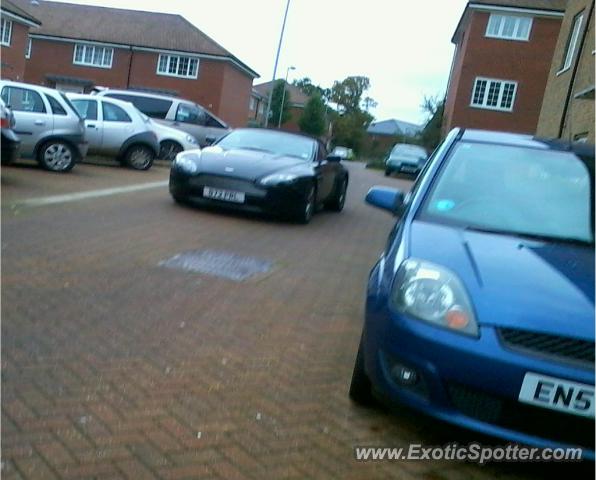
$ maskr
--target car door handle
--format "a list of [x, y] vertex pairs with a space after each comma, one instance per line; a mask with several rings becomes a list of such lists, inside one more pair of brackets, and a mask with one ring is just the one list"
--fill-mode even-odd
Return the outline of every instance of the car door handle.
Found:
[[40, 126], [45, 125], [45, 121], [41, 120], [36, 120], [35, 119], [34, 124]]
[[94, 124], [89, 124], [88, 123], [87, 128], [96, 128], [96, 125]]

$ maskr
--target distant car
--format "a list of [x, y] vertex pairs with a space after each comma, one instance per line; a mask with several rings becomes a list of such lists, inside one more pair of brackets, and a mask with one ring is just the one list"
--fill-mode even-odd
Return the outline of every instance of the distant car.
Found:
[[523, 135], [456, 129], [447, 136], [418, 178], [411, 194], [384, 187], [373, 187], [365, 201], [398, 216], [381, 257], [370, 273], [365, 310], [365, 320], [352, 378], [350, 397], [358, 403], [368, 403], [374, 397], [393, 405], [405, 405], [446, 422], [509, 441], [540, 447], [581, 447], [585, 459], [594, 459], [594, 363], [595, 359], [594, 292], [594, 146], [542, 140]]
[[191, 201], [196, 203], [254, 211], [259, 211], [293, 218], [303, 223], [308, 223], [319, 205], [338, 212], [343, 209], [349, 180], [347, 171], [336, 157], [328, 157], [324, 145], [316, 139], [306, 136], [265, 129], [237, 129], [221, 139], [214, 145], [199, 151], [189, 151], [178, 154], [171, 168], [169, 187], [172, 197], [179, 202]]
[[428, 155], [425, 149], [419, 146], [408, 144], [397, 144], [392, 149], [385, 162], [385, 175], [388, 176], [395, 172], [401, 172], [414, 174], [418, 174], [422, 169], [427, 161]]
[[354, 154], [352, 149], [345, 147], [340, 146], [336, 146], [331, 153], [332, 156], [336, 156], [342, 159], [343, 160], [351, 160], [354, 158]]
[[66, 172], [71, 170], [77, 162], [83, 159], [87, 152], [88, 146], [85, 136], [85, 129], [83, 120], [65, 95], [57, 90], [25, 83], [0, 80], [0, 96], [5, 103], [13, 112], [15, 121], [14, 130], [21, 140], [21, 156], [35, 158], [42, 167], [48, 170], [58, 172]]
[[137, 170], [148, 170], [159, 153], [159, 145], [156, 134], [152, 129], [149, 123], [149, 119], [143, 115], [130, 103], [114, 99], [101, 98], [91, 95], [68, 93], [68, 97], [79, 113], [84, 119], [89, 145], [89, 154], [113, 156], [123, 164]]
[[20, 144], [20, 140], [14, 132], [13, 127], [15, 122], [14, 117], [10, 109], [6, 107], [4, 101], [0, 99], [0, 115], [1, 137], [1, 164], [6, 165], [13, 163], [19, 157]]
[[131, 103], [142, 112], [159, 123], [185, 131], [198, 141], [201, 148], [211, 144], [228, 133], [230, 129], [226, 123], [200, 105], [188, 100], [176, 97], [139, 91], [128, 90], [102, 89], [95, 95], [123, 100]]

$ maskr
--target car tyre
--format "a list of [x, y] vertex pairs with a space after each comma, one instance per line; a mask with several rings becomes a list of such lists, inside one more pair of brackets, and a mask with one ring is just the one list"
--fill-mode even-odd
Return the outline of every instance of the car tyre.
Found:
[[170, 140], [166, 140], [161, 143], [160, 148], [159, 158], [163, 160], [172, 161], [175, 159], [176, 155], [184, 150], [182, 146], [178, 143], [174, 141]]
[[311, 185], [302, 202], [300, 208], [300, 210], [297, 216], [297, 221], [302, 224], [308, 224], [312, 218], [316, 207], [316, 190], [314, 185]]
[[386, 175], [384, 176], [388, 176], [387, 177], [391, 175], [391, 170], [387, 169], [386, 169], [384, 174]]
[[138, 170], [148, 170], [152, 165], [155, 158], [155, 154], [153, 150], [147, 146], [141, 144], [137, 144], [130, 147], [126, 152], [124, 156], [124, 164], [133, 169]]
[[338, 212], [342, 211], [344, 206], [347, 192], [348, 182], [347, 178], [342, 178], [336, 187], [336, 190], [334, 194], [332, 199], [328, 202], [327, 206], [330, 210]]
[[37, 159], [39, 164], [45, 169], [49, 171], [62, 173], [69, 172], [75, 165], [77, 161], [77, 154], [74, 148], [68, 143], [62, 140], [57, 139], [46, 142], [42, 145], [38, 152]]
[[350, 398], [356, 403], [365, 406], [370, 405], [374, 403], [374, 398], [372, 394], [372, 386], [370, 380], [366, 374], [364, 367], [364, 359], [362, 349], [362, 340], [361, 338], [354, 367], [349, 392]]

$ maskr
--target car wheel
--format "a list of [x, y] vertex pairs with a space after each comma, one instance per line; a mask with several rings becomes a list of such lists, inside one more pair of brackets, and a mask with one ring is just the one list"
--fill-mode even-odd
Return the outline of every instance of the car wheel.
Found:
[[307, 192], [303, 201], [301, 205], [300, 210], [297, 216], [298, 221], [303, 224], [308, 224], [312, 218], [315, 210], [316, 204], [316, 190], [313, 184]]
[[160, 148], [159, 158], [164, 160], [173, 161], [178, 153], [182, 152], [184, 150], [182, 146], [178, 143], [170, 140], [166, 140], [161, 143]]
[[385, 172], [385, 176], [390, 176], [391, 172], [391, 170], [386, 169]]
[[130, 147], [126, 152], [124, 159], [124, 164], [136, 170], [148, 170], [152, 166], [155, 156], [153, 150], [146, 146], [138, 144]]
[[361, 405], [370, 405], [374, 402], [374, 398], [372, 394], [372, 388], [370, 380], [366, 374], [364, 367], [364, 360], [362, 350], [362, 338], [361, 338], [355, 363], [349, 391], [350, 398], [355, 402]]
[[347, 179], [344, 178], [336, 189], [333, 197], [328, 204], [329, 209], [340, 213], [343, 209], [345, 202], [347, 190], [347, 186], [348, 184]]
[[76, 165], [76, 153], [71, 145], [61, 140], [53, 140], [45, 143], [38, 151], [38, 162], [44, 169], [55, 172], [68, 172]]

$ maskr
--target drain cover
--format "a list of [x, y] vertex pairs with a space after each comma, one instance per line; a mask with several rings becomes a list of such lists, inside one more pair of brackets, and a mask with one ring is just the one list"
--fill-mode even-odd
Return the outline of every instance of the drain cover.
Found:
[[174, 256], [160, 263], [161, 266], [178, 269], [186, 271], [213, 275], [237, 281], [242, 281], [252, 276], [268, 272], [272, 267], [272, 262], [252, 257], [241, 256], [233, 253], [210, 250], [198, 250], [194, 251], [186, 252]]

